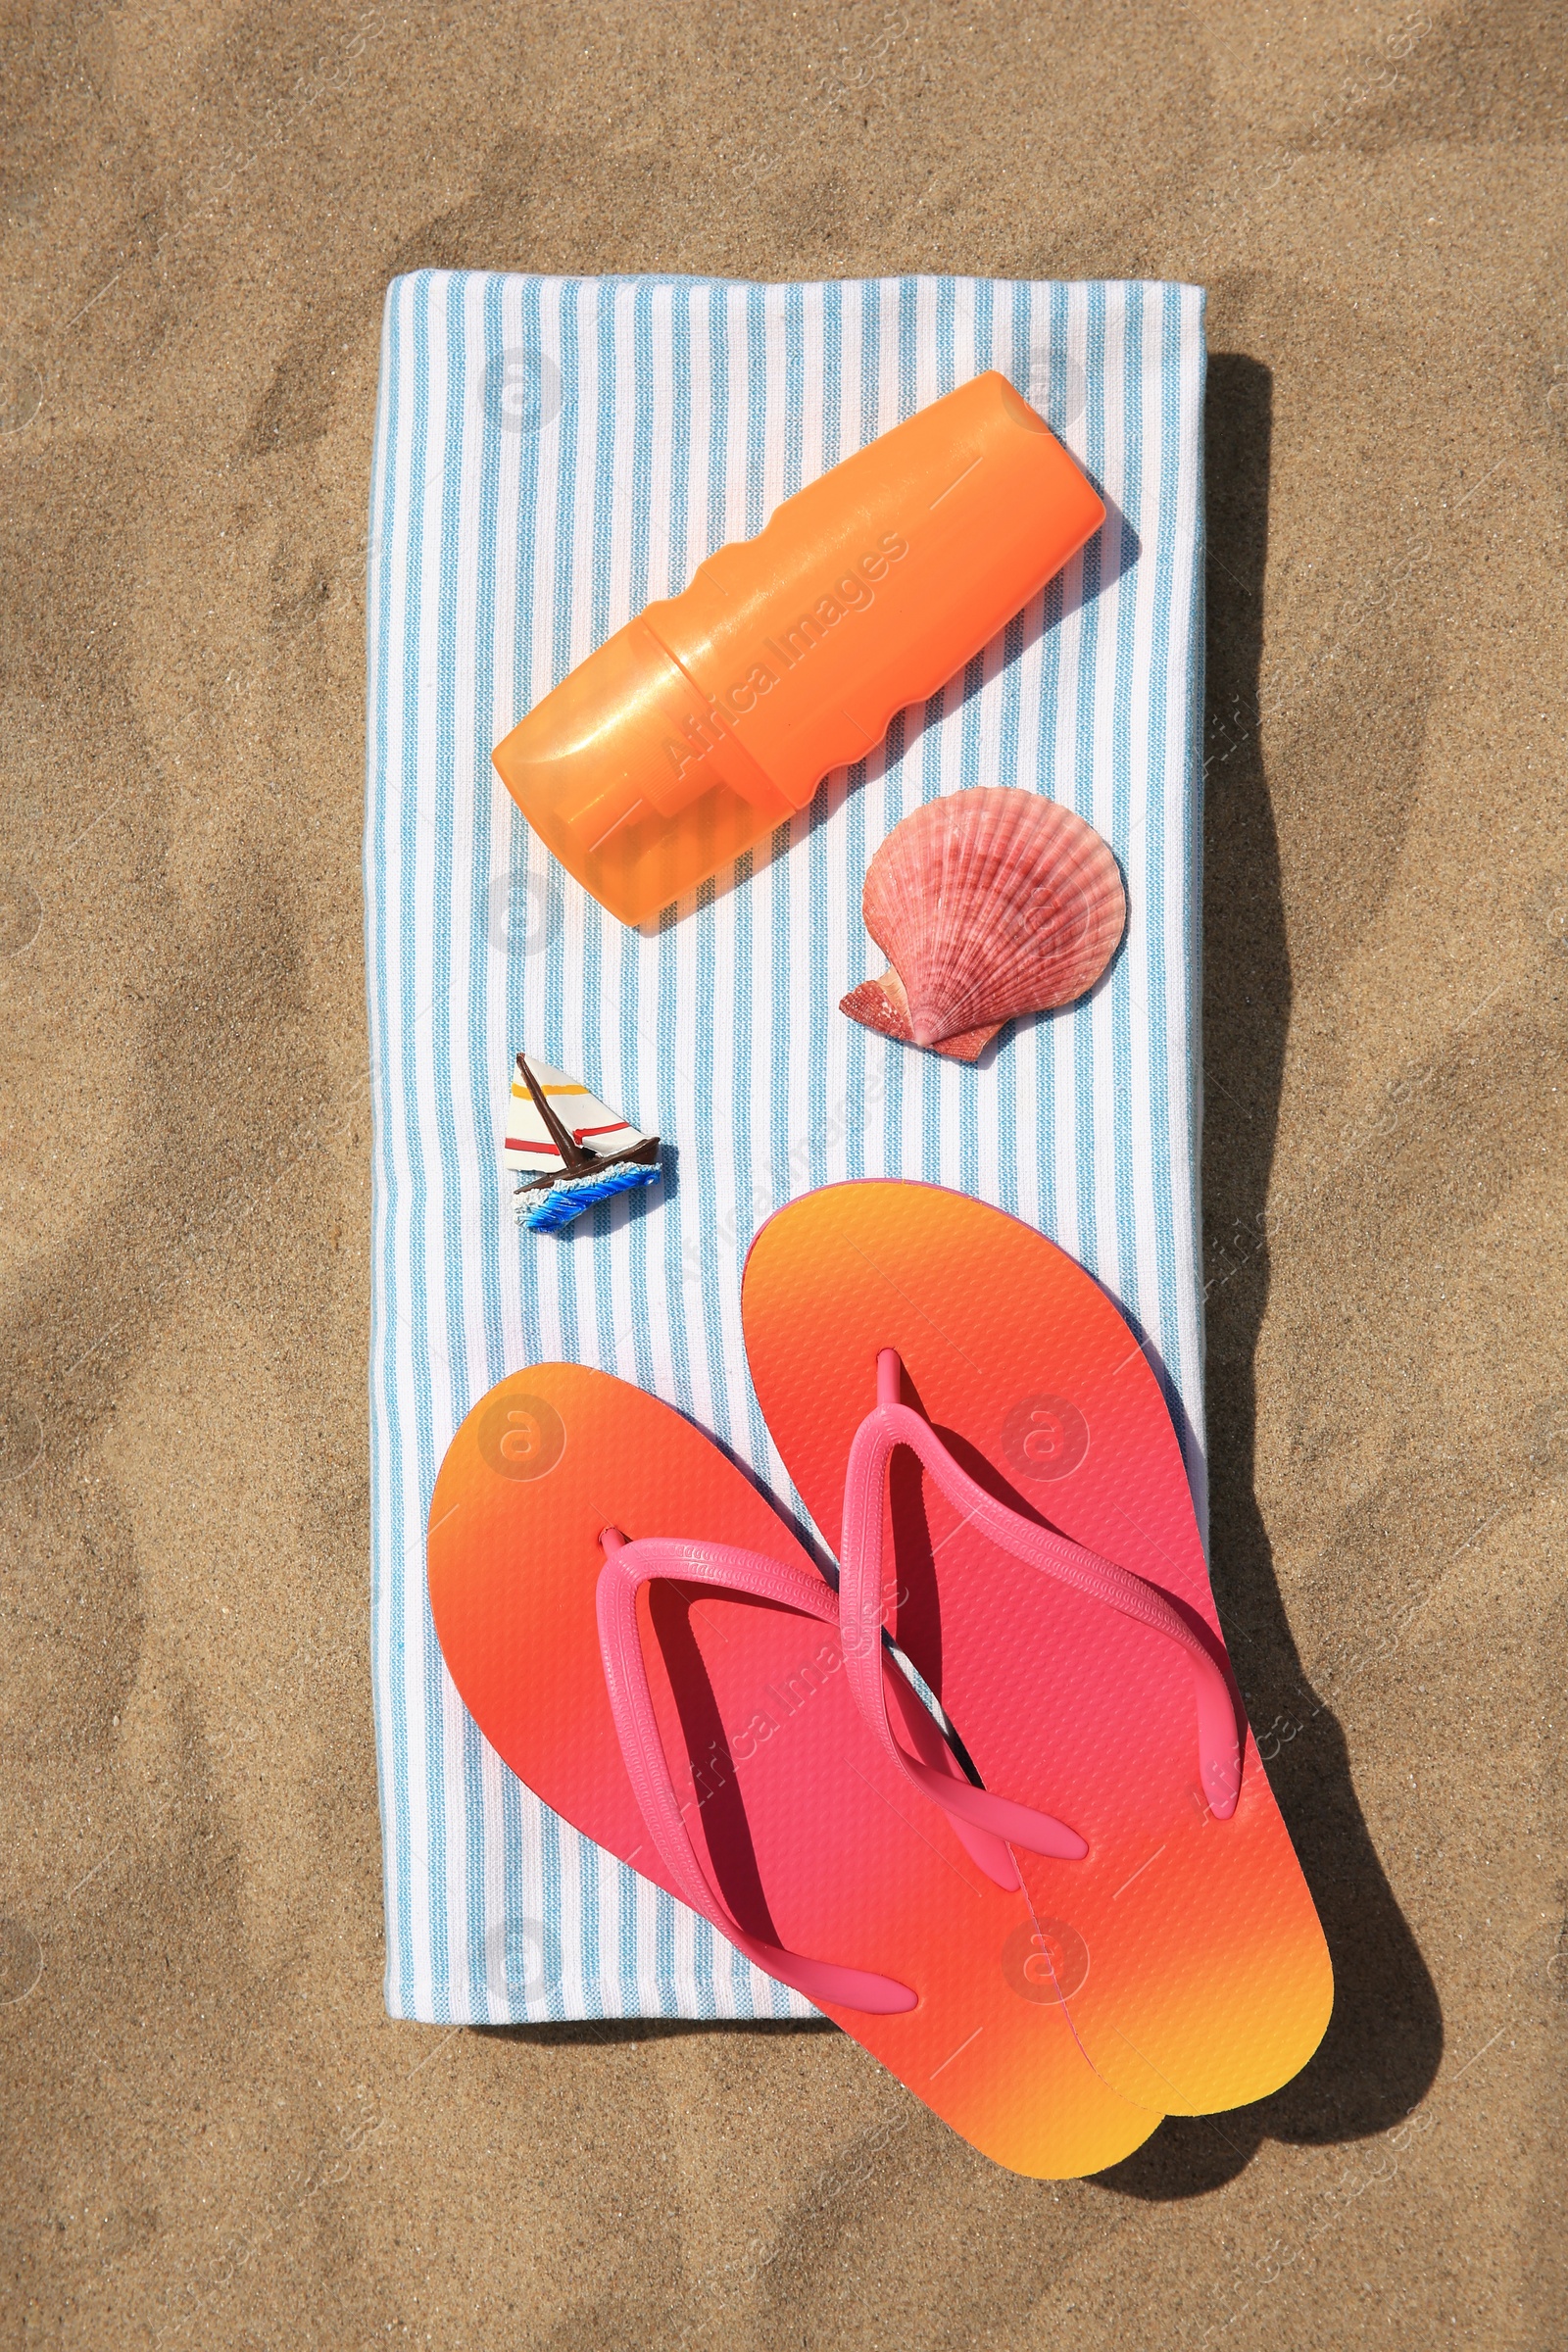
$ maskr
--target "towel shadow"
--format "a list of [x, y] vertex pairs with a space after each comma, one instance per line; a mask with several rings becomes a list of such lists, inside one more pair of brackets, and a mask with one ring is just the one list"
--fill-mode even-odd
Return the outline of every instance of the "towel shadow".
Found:
[[467, 2030], [486, 2038], [544, 2047], [630, 2044], [714, 2034], [837, 2034], [840, 2030], [832, 2020], [822, 2017], [771, 2019], [712, 2018], [605, 2018], [555, 2022], [472, 2027]]
[[[1301, 2075], [1266, 2100], [1214, 2117], [1169, 2118], [1140, 2151], [1098, 2178], [1100, 2186], [1142, 2199], [1181, 2199], [1217, 2187], [1243, 2171], [1265, 2136], [1307, 2145], [1354, 2139], [1395, 2127], [1427, 2092], [1443, 2052], [1443, 2023], [1434, 1984], [1384, 1874], [1355, 1796], [1345, 1740], [1333, 1713], [1308, 1690], [1277, 1587], [1269, 1539], [1254, 1490], [1257, 1343], [1269, 1288], [1263, 1217], [1274, 1152], [1292, 991], [1276, 836], [1258, 728], [1272, 395], [1270, 370], [1245, 355], [1210, 358], [1205, 421], [1208, 543], [1205, 764], [1204, 1206], [1213, 1277], [1207, 1289], [1211, 1556], [1216, 1596], [1236, 1671], [1270, 1768], [1268, 1772], [1326, 1933], [1335, 1970], [1335, 2007], [1323, 2044]], [[1215, 1236], [1247, 1235], [1239, 1255], [1213, 1249]]]

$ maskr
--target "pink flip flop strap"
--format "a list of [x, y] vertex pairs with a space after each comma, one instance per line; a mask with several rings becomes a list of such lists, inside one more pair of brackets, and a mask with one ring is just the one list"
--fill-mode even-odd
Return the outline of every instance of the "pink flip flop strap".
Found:
[[883, 1748], [904, 1774], [952, 1816], [956, 1830], [976, 1859], [1004, 1886], [1019, 1883], [1010, 1858], [997, 1855], [994, 1840], [1058, 1858], [1079, 1859], [1089, 1851], [1082, 1838], [1053, 1816], [1004, 1799], [906, 1754], [889, 1724], [882, 1640], [882, 1572], [885, 1477], [891, 1455], [900, 1445], [910, 1447], [951, 1503], [1000, 1549], [1171, 1640], [1183, 1649], [1193, 1670], [1201, 1786], [1210, 1810], [1221, 1821], [1233, 1815], [1240, 1788], [1241, 1758], [1236, 1716], [1228, 1687], [1217, 1662], [1168, 1599], [1150, 1583], [1058, 1533], [1025, 1519], [978, 1486], [958, 1465], [927, 1420], [896, 1399], [902, 1365], [891, 1348], [878, 1359], [878, 1401], [862, 1422], [852, 1445], [846, 1480], [839, 1602], [846, 1668], [858, 1707]]
[[709, 1585], [752, 1595], [836, 1626], [839, 1608], [829, 1588], [801, 1569], [737, 1547], [662, 1539], [626, 1540], [617, 1529], [606, 1529], [601, 1539], [606, 1554], [595, 1596], [605, 1679], [614, 1726], [637, 1801], [659, 1854], [682, 1899], [764, 1971], [813, 2001], [877, 2014], [897, 2014], [915, 2007], [917, 1995], [905, 1984], [881, 1975], [800, 1955], [750, 1935], [734, 1917], [710, 1881], [684, 1822], [655, 1713], [637, 1620], [637, 1589], [656, 1578]]

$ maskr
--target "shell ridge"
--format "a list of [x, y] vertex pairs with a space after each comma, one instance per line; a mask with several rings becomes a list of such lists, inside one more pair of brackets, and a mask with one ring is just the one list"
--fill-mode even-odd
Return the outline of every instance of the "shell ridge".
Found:
[[878, 1029], [971, 1060], [1005, 1019], [1070, 1003], [1096, 984], [1119, 942], [1127, 915], [1120, 871], [1107, 844], [1075, 810], [1021, 788], [979, 786], [918, 806], [896, 826], [871, 858], [861, 896], [866, 929], [888, 959], [889, 972], [845, 997], [842, 1008]]

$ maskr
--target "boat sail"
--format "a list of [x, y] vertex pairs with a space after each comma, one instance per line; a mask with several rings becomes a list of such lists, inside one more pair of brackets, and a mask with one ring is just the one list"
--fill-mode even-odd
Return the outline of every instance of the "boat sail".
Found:
[[504, 1132], [504, 1162], [520, 1177], [513, 1199], [518, 1221], [534, 1231], [555, 1230], [615, 1193], [660, 1181], [660, 1138], [644, 1135], [568, 1075], [519, 1053], [507, 1105]]

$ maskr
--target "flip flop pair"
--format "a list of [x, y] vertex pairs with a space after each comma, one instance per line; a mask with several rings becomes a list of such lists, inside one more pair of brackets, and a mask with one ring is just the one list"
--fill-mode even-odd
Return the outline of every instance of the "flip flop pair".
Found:
[[[1251, 1738], [1223, 1646], [1177, 1439], [1149, 1361], [1105, 1294], [1052, 1243], [1001, 1212], [930, 1186], [875, 1181], [826, 1188], [777, 1212], [754, 1243], [742, 1290], [746, 1344], [756, 1391], [787, 1468], [841, 1564], [836, 1594], [763, 1496], [696, 1428], [644, 1392], [576, 1365], [536, 1366], [502, 1383], [471, 1411], [448, 1448], [430, 1509], [431, 1604], [447, 1666], [479, 1727], [517, 1776], [571, 1825], [685, 1902], [767, 1972], [806, 1993], [977, 2148], [1027, 2176], [1061, 2179], [1102, 2170], [1136, 2149], [1167, 2112], [1206, 2112], [1265, 2095], [1304, 2065], [1327, 2024], [1333, 1985], [1321, 1930]], [[900, 1667], [903, 1659], [939, 1703], [946, 1734]]]

